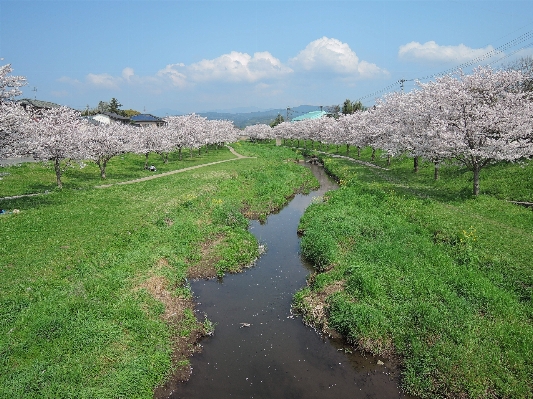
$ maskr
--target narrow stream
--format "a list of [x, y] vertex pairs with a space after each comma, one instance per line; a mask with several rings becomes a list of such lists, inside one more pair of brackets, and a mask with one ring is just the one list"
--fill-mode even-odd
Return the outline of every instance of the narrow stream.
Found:
[[204, 313], [216, 324], [214, 336], [202, 340], [203, 352], [193, 356], [191, 360], [193, 371], [190, 380], [177, 386], [170, 398], [408, 398], [398, 388], [398, 378], [389, 362], [379, 365], [377, 357], [346, 353], [344, 342], [323, 337], [312, 329], [304, 325], [300, 318], [292, 316], [290, 310], [292, 295], [306, 284], [306, 277], [313, 269], [300, 258], [297, 227], [303, 212], [313, 199], [336, 187], [320, 167], [310, 166], [321, 184], [320, 189], [307, 195], [298, 195], [277, 214], [270, 215], [264, 225], [251, 221], [250, 230], [267, 249], [254, 266], [243, 273], [225, 276], [222, 280], [200, 280], [192, 283], [192, 289], [198, 302], [197, 309], [200, 315]]

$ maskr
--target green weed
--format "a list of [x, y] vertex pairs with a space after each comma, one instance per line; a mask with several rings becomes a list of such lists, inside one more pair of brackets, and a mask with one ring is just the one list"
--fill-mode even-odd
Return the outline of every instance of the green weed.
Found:
[[[441, 169], [441, 179], [436, 182], [431, 178], [430, 168], [413, 174], [411, 160], [394, 160], [388, 170], [373, 168], [346, 160], [324, 157], [325, 168], [341, 182], [341, 188], [328, 194], [323, 202], [309, 206], [300, 222], [303, 250], [322, 273], [314, 276], [307, 288], [295, 295], [295, 306], [308, 313], [312, 313], [307, 301], [324, 295], [329, 323], [356, 346], [375, 353], [400, 356], [403, 361], [403, 385], [408, 392], [424, 397], [503, 397], [532, 398], [533, 350], [533, 304], [532, 300], [533, 272], [529, 264], [533, 254], [532, 240], [533, 212], [510, 203], [506, 199], [528, 200], [531, 193], [510, 185], [489, 194], [488, 190], [507, 176], [516, 183], [530, 180], [530, 166], [497, 165], [485, 171], [485, 193], [474, 199], [468, 192], [470, 181], [457, 166], [449, 165]], [[341, 282], [343, 289], [328, 295], [328, 288]], [[367, 162], [370, 154], [367, 148], [360, 154]], [[383, 167], [385, 161], [377, 159], [376, 163]]]

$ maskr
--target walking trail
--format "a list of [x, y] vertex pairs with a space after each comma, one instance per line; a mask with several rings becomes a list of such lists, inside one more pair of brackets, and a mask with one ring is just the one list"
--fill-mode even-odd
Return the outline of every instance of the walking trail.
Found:
[[95, 188], [107, 188], [116, 185], [132, 184], [140, 182], [154, 179], [178, 173], [186, 172], [187, 171], [200, 168], [211, 165], [227, 162], [234, 161], [240, 159], [249, 159], [255, 157], [247, 157], [242, 155], [238, 153], [230, 146], [226, 146], [236, 157], [236, 158], [218, 161], [208, 163], [171, 171], [155, 175], [153, 175], [137, 179], [126, 181], [110, 184], [95, 186]]
[[[95, 188], [107, 188], [116, 185], [132, 184], [162, 177], [173, 174], [185, 172], [187, 171], [204, 167], [211, 165], [243, 159], [250, 159], [256, 157], [250, 157], [244, 156], [238, 153], [230, 146], [226, 146], [230, 151], [230, 152], [236, 156], [236, 158], [212, 162], [167, 172], [132, 180], [109, 184], [95, 186]], [[43, 193], [39, 193], [13, 196], [5, 197], [0, 198], [0, 200], [7, 200], [41, 195], [49, 193], [47, 192]]]

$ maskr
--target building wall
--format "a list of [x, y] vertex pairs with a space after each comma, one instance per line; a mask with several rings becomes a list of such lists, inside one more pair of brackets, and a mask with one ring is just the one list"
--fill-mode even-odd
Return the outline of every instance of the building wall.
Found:
[[111, 120], [108, 116], [100, 114], [96, 114], [98, 115], [94, 115], [93, 118], [94, 119], [101, 123], [108, 124], [112, 123], [111, 122]]

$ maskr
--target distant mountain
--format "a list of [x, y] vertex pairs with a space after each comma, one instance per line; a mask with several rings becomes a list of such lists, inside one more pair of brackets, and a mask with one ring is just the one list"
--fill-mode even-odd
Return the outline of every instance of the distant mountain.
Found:
[[223, 113], [228, 113], [233, 114], [240, 113], [244, 113], [259, 112], [268, 111], [268, 109], [263, 109], [253, 106], [249, 106], [251, 107], [240, 107], [228, 109], [215, 109], [207, 111], [204, 112], [208, 113], [210, 112]]
[[181, 112], [173, 109], [167, 108], [162, 108], [154, 110], [148, 112], [148, 113], [161, 118], [168, 116], [184, 115], [182, 114], [185, 114]]
[[[282, 115], [285, 120], [287, 117], [287, 109], [279, 108], [280, 109], [261, 110], [246, 112], [229, 112], [236, 110], [243, 110], [254, 109], [257, 107], [244, 107], [225, 110], [222, 112], [213, 111], [209, 112], [199, 112], [198, 114], [210, 120], [228, 120], [233, 122], [235, 126], [242, 129], [248, 126], [258, 124], [269, 124], [276, 118], [278, 114]], [[312, 111], [320, 110], [320, 106], [306, 105], [302, 105], [297, 107], [293, 107], [289, 109], [289, 119], [293, 118]], [[149, 112], [156, 116], [163, 117], [173, 115], [180, 115], [184, 114], [172, 109], [163, 108]], [[324, 107], [325, 109], [329, 107]]]

